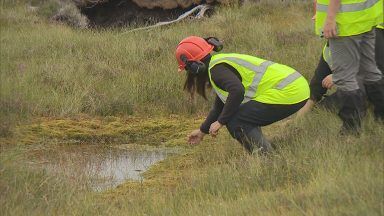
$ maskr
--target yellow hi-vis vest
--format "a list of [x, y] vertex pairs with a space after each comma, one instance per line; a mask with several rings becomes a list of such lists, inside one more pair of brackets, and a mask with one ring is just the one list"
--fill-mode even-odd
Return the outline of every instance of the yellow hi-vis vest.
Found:
[[[350, 36], [359, 34], [370, 31], [374, 27], [383, 22], [383, 0], [340, 0], [341, 4], [339, 9], [336, 15], [337, 33], [338, 36]], [[315, 30], [317, 35], [322, 35], [323, 28], [326, 20], [328, 8], [330, 0], [317, 0], [316, 11], [316, 15]]]
[[382, 23], [377, 26], [376, 27], [376, 28], [383, 29], [384, 29], [384, 23]]
[[284, 65], [265, 60], [252, 56], [241, 54], [229, 53], [231, 54], [217, 54], [212, 56], [209, 66], [209, 76], [210, 82], [214, 90], [221, 100], [225, 103], [229, 93], [224, 90], [219, 88], [213, 81], [211, 75], [211, 70], [216, 64], [225, 63], [233, 67], [240, 74], [245, 91], [243, 103], [253, 100], [268, 104], [293, 104], [301, 102], [309, 98], [310, 91], [307, 81], [302, 75], [292, 68]]
[[322, 54], [323, 56], [324, 61], [327, 63], [330, 68], [331, 68], [332, 64], [331, 52], [329, 46], [327, 42], [323, 48]]

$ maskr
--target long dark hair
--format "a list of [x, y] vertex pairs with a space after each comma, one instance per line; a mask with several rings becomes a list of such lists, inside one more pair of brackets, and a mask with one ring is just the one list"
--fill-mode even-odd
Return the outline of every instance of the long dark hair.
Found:
[[208, 72], [208, 68], [211, 57], [212, 56], [208, 55], [201, 60], [206, 66], [206, 70], [197, 74], [194, 74], [187, 71], [187, 76], [186, 80], [184, 84], [184, 90], [185, 90], [190, 93], [192, 99], [193, 98], [194, 98], [196, 92], [205, 99], [207, 100], [206, 93], [206, 87], [211, 87], [209, 80]]

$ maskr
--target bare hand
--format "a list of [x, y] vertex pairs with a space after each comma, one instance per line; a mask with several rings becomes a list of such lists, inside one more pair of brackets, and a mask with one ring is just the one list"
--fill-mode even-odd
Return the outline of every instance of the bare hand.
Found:
[[330, 89], [332, 88], [334, 84], [332, 80], [332, 74], [331, 74], [327, 76], [323, 79], [322, 84], [322, 86], [325, 88]]
[[209, 131], [209, 132], [212, 137], [216, 137], [218, 134], [219, 129], [224, 125], [221, 124], [217, 121], [215, 121], [215, 122], [211, 124]]
[[335, 19], [332, 19], [328, 20], [328, 18], [324, 26], [323, 33], [323, 34], [326, 39], [333, 38], [337, 37], [337, 30], [336, 26], [337, 27]]
[[198, 144], [201, 140], [202, 142], [203, 138], [205, 135], [204, 133], [199, 130], [201, 129], [197, 129], [197, 130], [192, 131], [188, 137], [188, 143], [193, 145]]

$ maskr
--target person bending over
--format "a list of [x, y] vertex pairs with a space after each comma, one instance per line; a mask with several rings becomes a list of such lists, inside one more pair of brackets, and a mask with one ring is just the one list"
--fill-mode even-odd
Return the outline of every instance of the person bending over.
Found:
[[267, 152], [272, 150], [271, 144], [262, 134], [261, 127], [268, 125], [292, 115], [304, 106], [309, 96], [309, 87], [307, 81], [301, 74], [291, 67], [249, 55], [234, 53], [212, 53], [221, 51], [223, 44], [215, 37], [205, 38], [191, 36], [181, 40], [176, 49], [176, 57], [180, 71], [186, 70], [187, 77], [183, 88], [193, 96], [196, 92], [206, 99], [206, 86], [212, 87], [217, 95], [213, 106], [206, 119], [199, 128], [191, 132], [187, 139], [190, 144], [198, 144], [207, 133], [215, 137], [224, 125], [233, 137], [250, 153], [258, 151]]

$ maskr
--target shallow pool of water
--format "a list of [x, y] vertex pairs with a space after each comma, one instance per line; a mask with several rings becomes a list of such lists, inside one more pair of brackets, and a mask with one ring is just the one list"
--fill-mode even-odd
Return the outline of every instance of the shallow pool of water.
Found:
[[164, 159], [168, 156], [175, 153], [174, 149], [161, 148], [137, 149], [133, 148], [125, 149], [118, 146], [108, 147], [102, 147], [95, 145], [70, 145], [68, 146], [63, 146], [53, 149], [38, 152], [31, 163], [37, 166], [42, 167], [50, 173], [57, 174], [68, 177], [75, 181], [86, 181], [96, 191], [100, 191], [113, 188], [127, 180], [143, 181], [142, 173], [155, 163]]

